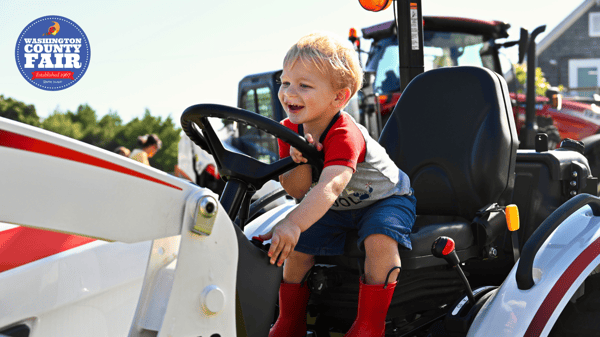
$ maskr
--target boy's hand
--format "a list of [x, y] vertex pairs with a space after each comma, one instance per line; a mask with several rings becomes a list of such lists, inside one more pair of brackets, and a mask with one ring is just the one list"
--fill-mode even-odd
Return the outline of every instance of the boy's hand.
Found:
[[300, 237], [301, 229], [291, 221], [286, 218], [273, 227], [271, 231], [266, 234], [258, 236], [263, 240], [267, 240], [271, 239], [271, 246], [267, 255], [270, 257], [270, 263], [273, 264], [277, 263], [278, 266], [281, 266], [285, 260], [294, 249]]
[[[303, 157], [302, 153], [293, 147], [290, 147], [290, 155], [295, 163], [307, 163], [307, 159]], [[305, 136], [306, 140], [311, 144], [319, 151], [323, 150], [323, 145], [317, 141], [314, 140], [311, 134], [307, 133]]]

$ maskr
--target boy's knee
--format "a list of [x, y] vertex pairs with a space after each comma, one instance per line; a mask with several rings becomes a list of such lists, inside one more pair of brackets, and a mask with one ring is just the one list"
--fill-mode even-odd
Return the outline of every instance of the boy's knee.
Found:
[[312, 267], [314, 264], [314, 256], [307, 254], [294, 251], [288, 256], [285, 262], [284, 267], [284, 272], [283, 274], [285, 283], [299, 283], [303, 281], [307, 273]]
[[373, 253], [377, 254], [384, 253], [398, 253], [398, 244], [396, 240], [386, 235], [382, 234], [370, 234], [364, 241], [365, 251], [369, 256], [369, 253]]
[[293, 261], [294, 262], [304, 264], [309, 264], [314, 263], [314, 255], [312, 255], [300, 252], [293, 250], [288, 257], [288, 259]]
[[297, 251], [295, 251], [295, 250], [291, 252], [290, 256], [297, 260], [298, 261], [305, 261], [310, 262], [314, 261], [315, 258], [314, 255], [312, 255]]

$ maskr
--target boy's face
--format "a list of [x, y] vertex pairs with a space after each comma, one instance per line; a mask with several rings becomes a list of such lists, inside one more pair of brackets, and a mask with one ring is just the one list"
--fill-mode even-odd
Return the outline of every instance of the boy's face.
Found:
[[342, 106], [337, 99], [339, 90], [335, 90], [332, 85], [330, 78], [324, 74], [311, 62], [298, 59], [293, 66], [288, 65], [284, 66], [281, 78], [281, 85], [278, 96], [281, 103], [291, 122], [295, 124], [314, 123], [327, 125], [332, 117]]

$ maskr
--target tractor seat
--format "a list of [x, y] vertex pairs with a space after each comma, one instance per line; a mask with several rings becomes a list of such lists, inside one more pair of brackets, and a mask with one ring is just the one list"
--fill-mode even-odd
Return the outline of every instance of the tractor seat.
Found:
[[[463, 260], [479, 256], [481, 249], [475, 237], [472, 222], [479, 210], [492, 203], [503, 205], [509, 200], [513, 189], [518, 140], [506, 83], [504, 79], [488, 69], [478, 67], [462, 66], [436, 69], [421, 74], [412, 80], [403, 93], [381, 134], [379, 141], [393, 161], [410, 177], [417, 201], [417, 217], [411, 236], [413, 250], [400, 250], [403, 268], [412, 269], [445, 264], [444, 260], [433, 257], [430, 250], [433, 242], [438, 236], [448, 236], [454, 239], [459, 257]], [[363, 257], [364, 253], [356, 247], [357, 233], [348, 232], [344, 257]], [[320, 256], [316, 263], [331, 263], [330, 257], [322, 260]]]
[[[418, 216], [410, 236], [413, 247], [412, 250], [400, 249], [402, 265], [404, 269], [409, 270], [445, 264], [446, 262], [433, 256], [431, 252], [432, 243], [440, 236], [447, 236], [453, 238], [456, 243], [456, 251], [461, 261], [477, 256], [479, 251], [474, 238], [471, 224], [469, 221], [457, 219], [453, 217], [434, 217]], [[351, 231], [346, 234], [345, 252], [344, 256], [352, 258], [364, 259], [365, 255], [364, 251], [360, 250], [357, 245], [358, 239], [358, 231]], [[325, 260], [319, 260], [319, 263], [325, 263]], [[332, 261], [327, 261], [333, 264]]]
[[[447, 236], [453, 238], [456, 244], [455, 250], [462, 261], [478, 256], [479, 250], [474, 237], [471, 223], [463, 219], [462, 220], [454, 217], [424, 216], [417, 216], [416, 222], [410, 235], [412, 246], [412, 250], [407, 250], [400, 246], [400, 252], [403, 270], [410, 270], [446, 264], [444, 260], [434, 257], [431, 252], [431, 247], [436, 238], [440, 236]], [[358, 249], [358, 231], [353, 231], [346, 232], [346, 239], [343, 257], [337, 256], [320, 256], [316, 257], [316, 263], [322, 264], [343, 266], [352, 269], [356, 268], [356, 259], [364, 260], [365, 256], [364, 250]]]

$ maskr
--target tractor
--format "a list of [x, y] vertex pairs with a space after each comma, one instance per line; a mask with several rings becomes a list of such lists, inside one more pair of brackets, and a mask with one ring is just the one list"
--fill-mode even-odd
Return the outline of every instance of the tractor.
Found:
[[[600, 132], [600, 111], [591, 99], [562, 97], [557, 88], [549, 88], [546, 92], [546, 96], [536, 96], [535, 91], [536, 46], [535, 38], [545, 30], [545, 26], [538, 27], [530, 33], [523, 27], [518, 41], [499, 42], [509, 37], [508, 32], [510, 24], [500, 21], [489, 21], [466, 18], [423, 16], [424, 71], [449, 66], [468, 65], [485, 67], [503, 76], [507, 82], [520, 141], [520, 148], [533, 149], [535, 145], [534, 138], [537, 133], [543, 133], [547, 136], [549, 149], [557, 148], [562, 139], [568, 138], [581, 141], [585, 144], [584, 153], [595, 176], [600, 175], [600, 136], [596, 135]], [[369, 124], [372, 135], [378, 135], [399, 98], [403, 88], [408, 83], [401, 83], [399, 68], [398, 36], [396, 32], [410, 27], [398, 28], [394, 21], [389, 21], [362, 29], [362, 38], [371, 41], [369, 52], [361, 49], [361, 39], [357, 36], [355, 28], [350, 30], [349, 38], [361, 54], [367, 54], [365, 69], [369, 83], [362, 92], [360, 102], [363, 123]], [[520, 64], [527, 57], [527, 84], [525, 89], [518, 83], [515, 70], [511, 62], [501, 51], [518, 45]], [[525, 123], [527, 114], [536, 117], [530, 119], [529, 125]]]
[[[47, 257], [0, 272], [0, 335], [15, 337], [56, 336], [156, 336], [265, 337], [275, 319], [278, 287], [282, 279], [282, 269], [269, 263], [267, 243], [254, 238], [267, 232], [297, 205], [290, 201], [254, 218], [254, 213], [269, 203], [268, 197], [251, 203], [251, 194], [296, 165], [289, 157], [269, 163], [226, 148], [209, 119], [213, 118], [230, 120], [270, 134], [299, 149], [317, 169], [323, 164], [319, 152], [299, 135], [270, 118], [245, 109], [213, 104], [199, 104], [188, 107], [181, 115], [182, 128], [192, 141], [212, 155], [226, 184], [220, 197], [210, 190], [101, 149], [37, 128], [0, 118], [0, 185], [8, 192], [0, 195], [1, 248], [10, 246], [14, 257], [29, 253], [22, 248], [29, 237], [16, 237], [12, 230], [20, 228], [46, 229], [63, 235], [62, 244], [73, 247], [73, 233], [92, 240]], [[557, 149], [548, 148], [547, 137], [535, 134], [536, 149], [519, 149], [519, 140], [507, 83], [503, 77], [485, 67], [459, 66], [422, 71], [418, 66], [422, 46], [421, 0], [395, 2], [400, 22], [409, 22], [415, 17], [416, 44], [412, 44], [410, 30], [399, 47], [418, 65], [399, 68], [409, 80], [378, 138], [396, 164], [410, 176], [417, 200], [417, 220], [411, 234], [413, 251], [401, 251], [402, 271], [387, 317], [385, 337], [521, 336], [595, 336], [598, 332], [600, 287], [600, 199], [596, 195], [597, 182], [577, 141], [563, 140]], [[347, 232], [344, 255], [317, 258], [317, 265], [306, 275], [311, 292], [308, 336], [326, 337], [346, 332], [356, 315], [358, 278], [364, 268], [364, 254], [356, 246], [357, 233]]]

